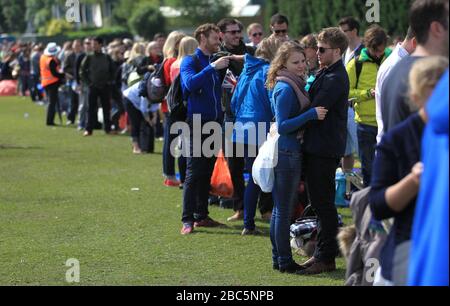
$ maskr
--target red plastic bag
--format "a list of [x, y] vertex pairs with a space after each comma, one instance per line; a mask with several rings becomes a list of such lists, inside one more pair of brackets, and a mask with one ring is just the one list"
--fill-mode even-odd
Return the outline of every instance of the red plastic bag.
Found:
[[211, 189], [210, 193], [213, 195], [222, 197], [227, 198], [232, 198], [234, 194], [234, 189], [233, 185], [230, 171], [222, 150], [220, 150], [215, 165], [213, 173], [211, 179]]

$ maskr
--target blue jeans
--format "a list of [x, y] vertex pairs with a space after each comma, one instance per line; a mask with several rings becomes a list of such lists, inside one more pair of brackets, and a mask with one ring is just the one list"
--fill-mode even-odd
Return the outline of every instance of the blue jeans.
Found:
[[275, 169], [275, 178], [273, 191], [274, 207], [270, 227], [270, 237], [272, 245], [272, 255], [273, 263], [281, 268], [284, 268], [293, 262], [292, 253], [290, 245], [290, 224], [292, 212], [297, 198], [297, 192], [301, 177], [301, 154], [282, 151], [279, 150], [278, 163]]
[[369, 187], [371, 180], [372, 168], [373, 160], [374, 160], [377, 141], [376, 136], [377, 138], [378, 128], [376, 127], [362, 124], [358, 124], [357, 131], [359, 151], [359, 156], [361, 163], [362, 173], [365, 187]]
[[78, 108], [79, 118], [79, 122], [78, 127], [81, 129], [85, 129], [87, 125], [88, 109], [89, 109], [88, 102], [89, 94], [89, 90], [87, 86], [83, 85], [81, 85], [81, 92], [79, 96], [79, 104]]
[[[252, 170], [253, 164], [256, 158], [257, 157], [250, 157], [249, 151], [249, 145], [245, 145], [244, 157], [245, 159], [245, 167], [247, 171], [250, 175], [250, 178], [245, 189], [244, 196], [244, 228], [251, 230], [255, 230], [255, 217], [257, 206], [258, 200], [261, 193], [261, 188], [255, 184], [252, 178]], [[255, 147], [254, 152], [258, 152]]]

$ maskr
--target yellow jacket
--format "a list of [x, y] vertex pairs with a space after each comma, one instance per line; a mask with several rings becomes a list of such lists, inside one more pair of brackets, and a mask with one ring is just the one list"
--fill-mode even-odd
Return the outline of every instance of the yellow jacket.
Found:
[[[351, 60], [347, 65], [346, 69], [349, 77], [350, 85], [350, 90], [349, 97], [350, 99], [354, 98], [355, 120], [358, 123], [377, 127], [376, 116], [375, 98], [371, 97], [370, 90], [375, 88], [377, 74], [380, 66], [388, 56], [392, 53], [391, 49], [385, 49], [385, 55], [380, 63], [375, 62], [369, 55], [366, 47], [362, 51], [360, 56]], [[358, 84], [357, 83], [357, 60], [362, 64], [362, 68]]]

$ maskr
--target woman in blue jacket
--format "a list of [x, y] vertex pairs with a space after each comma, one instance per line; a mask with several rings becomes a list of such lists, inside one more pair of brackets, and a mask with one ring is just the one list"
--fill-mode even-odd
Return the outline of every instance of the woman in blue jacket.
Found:
[[[231, 106], [235, 119], [235, 127], [233, 131], [233, 142], [237, 144], [237, 148], [244, 146], [245, 167], [250, 174], [259, 148], [267, 135], [273, 116], [270, 103], [270, 95], [265, 85], [270, 64], [274, 57], [282, 42], [277, 39], [264, 39], [259, 46], [254, 57], [248, 54], [245, 55], [245, 65], [231, 102]], [[244, 229], [241, 235], [251, 235], [259, 233], [256, 229], [254, 221], [258, 199], [261, 193], [260, 187], [255, 184], [252, 179], [248, 181], [244, 196]], [[266, 128], [262, 131], [258, 131], [258, 123], [264, 123]], [[243, 212], [237, 212], [238, 215]], [[258, 141], [261, 137], [262, 141]]]
[[326, 108], [320, 107], [310, 109], [310, 102], [305, 87], [306, 56], [303, 48], [295, 42], [285, 42], [279, 50], [268, 72], [267, 87], [273, 90], [272, 100], [278, 131], [280, 135], [278, 142], [278, 163], [275, 168], [275, 176], [273, 192], [274, 206], [270, 228], [270, 235], [272, 247], [273, 268], [283, 273], [299, 273], [303, 268], [293, 260], [289, 239], [290, 218], [296, 198], [296, 192], [300, 183], [301, 175], [301, 153], [302, 125], [311, 120], [324, 120], [327, 113]]

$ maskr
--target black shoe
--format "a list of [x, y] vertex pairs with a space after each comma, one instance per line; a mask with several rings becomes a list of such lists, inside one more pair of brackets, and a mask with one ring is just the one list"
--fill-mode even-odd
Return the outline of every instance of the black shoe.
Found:
[[280, 269], [278, 264], [277, 263], [273, 263], [273, 267], [272, 265], [273, 270], [278, 270], [279, 272]]
[[299, 274], [300, 272], [301, 271], [305, 269], [305, 268], [301, 266], [295, 262], [294, 261], [285, 267], [280, 267], [279, 271], [282, 273], [295, 274]]

